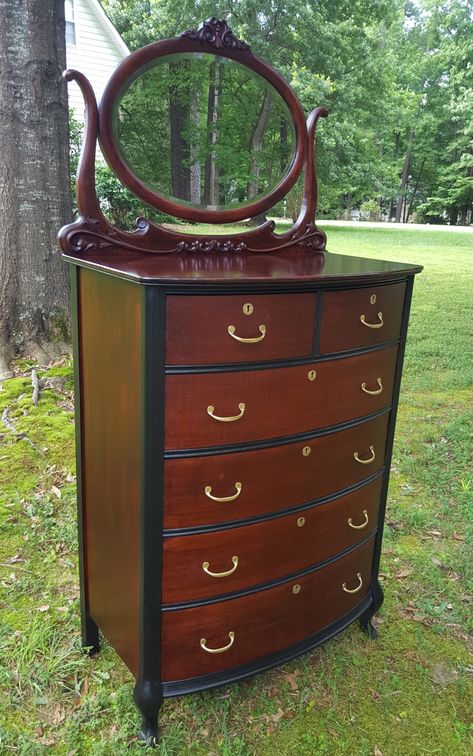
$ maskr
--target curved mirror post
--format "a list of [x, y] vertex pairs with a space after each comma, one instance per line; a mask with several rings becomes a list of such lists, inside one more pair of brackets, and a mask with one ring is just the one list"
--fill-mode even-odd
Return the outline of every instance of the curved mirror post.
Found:
[[121, 92], [115, 104], [113, 118], [113, 132], [122, 159], [127, 166], [150, 190], [178, 204], [209, 210], [241, 208], [267, 196], [287, 176], [294, 161], [296, 143], [293, 119], [283, 98], [269, 82], [247, 67], [221, 55], [186, 53], [165, 55], [138, 71]]

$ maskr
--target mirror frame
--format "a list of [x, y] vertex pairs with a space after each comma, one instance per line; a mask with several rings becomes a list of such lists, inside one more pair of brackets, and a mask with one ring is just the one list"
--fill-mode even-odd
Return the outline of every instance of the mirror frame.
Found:
[[[157, 210], [184, 220], [197, 221], [208, 223], [230, 223], [257, 216], [267, 211], [286, 195], [295, 183], [307, 158], [306, 122], [302, 108], [291, 87], [274, 69], [254, 55], [247, 44], [236, 38], [226, 24], [216, 19], [210, 19], [197, 30], [189, 30], [178, 37], [150, 44], [130, 54], [116, 69], [105, 88], [98, 110], [98, 128], [101, 150], [112, 171], [127, 188], [143, 201]], [[114, 133], [113, 122], [115, 107], [122, 94], [131, 83], [162, 57], [182, 53], [207, 53], [233, 60], [257, 73], [275, 89], [286, 103], [293, 123], [295, 138], [292, 162], [286, 174], [272, 190], [256, 201], [231, 209], [206, 209], [179, 203], [153, 190], [134, 173], [123, 159]]]

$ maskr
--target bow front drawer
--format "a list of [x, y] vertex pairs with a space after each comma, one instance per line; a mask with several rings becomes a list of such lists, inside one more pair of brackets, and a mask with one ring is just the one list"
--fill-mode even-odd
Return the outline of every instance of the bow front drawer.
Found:
[[373, 539], [371, 539], [345, 556], [322, 568], [274, 587], [241, 597], [189, 608], [164, 611], [162, 615], [162, 679], [166, 681], [183, 679], [229, 669], [276, 652], [299, 642], [321, 630], [353, 610], [369, 594], [372, 568]]
[[321, 354], [336, 352], [373, 345], [399, 338], [404, 303], [406, 284], [398, 284], [351, 290], [328, 292], [324, 293], [323, 312], [321, 324], [320, 349]]
[[168, 537], [164, 539], [163, 580], [163, 600], [165, 604], [210, 598], [247, 589], [299, 572], [338, 554], [348, 548], [354, 546], [376, 530], [382, 479], [378, 479], [362, 488], [326, 503], [285, 516], [257, 523], [201, 534]]
[[166, 327], [166, 361], [168, 365], [232, 363], [292, 358], [310, 356], [312, 348], [315, 322], [315, 294], [246, 295], [209, 296], [168, 296]]
[[[306, 503], [329, 495], [359, 483], [379, 471], [384, 464], [386, 435], [389, 412], [377, 418], [337, 432], [333, 432], [311, 439], [262, 449], [226, 454], [174, 458], [165, 460], [165, 499], [167, 503], [164, 513], [164, 528], [171, 529], [211, 525], [255, 517]], [[371, 447], [375, 453], [375, 459], [369, 464], [358, 463], [354, 455], [358, 454], [359, 459], [372, 458]]]
[[281, 437], [310, 431], [348, 421], [367, 415], [390, 405], [393, 385], [397, 346], [352, 357], [290, 367], [205, 374], [185, 374], [167, 375], [166, 382], [165, 445], [167, 449], [202, 448]]

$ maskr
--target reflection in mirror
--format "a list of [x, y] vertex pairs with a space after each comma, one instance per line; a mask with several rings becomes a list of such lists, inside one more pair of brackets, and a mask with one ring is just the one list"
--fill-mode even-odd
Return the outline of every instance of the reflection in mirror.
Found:
[[224, 57], [205, 53], [162, 56], [136, 77], [118, 98], [114, 113], [113, 128], [122, 158], [132, 172], [153, 191], [179, 203], [209, 209], [226, 209], [243, 206], [268, 195], [288, 173], [294, 158], [295, 138], [293, 123], [287, 104], [274, 87], [250, 69]]

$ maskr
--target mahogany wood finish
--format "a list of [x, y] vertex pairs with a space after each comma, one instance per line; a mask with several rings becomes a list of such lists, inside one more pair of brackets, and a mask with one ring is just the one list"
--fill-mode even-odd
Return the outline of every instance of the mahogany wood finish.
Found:
[[[369, 592], [374, 543], [373, 539], [329, 565], [304, 576], [292, 579], [277, 586], [242, 597], [191, 608], [164, 612], [162, 635], [163, 681], [177, 680], [216, 672], [246, 663], [260, 656], [269, 654], [294, 643], [328, 625], [357, 605]], [[227, 645], [231, 631], [235, 632], [235, 641], [227, 653], [210, 654], [201, 649], [200, 642], [204, 637], [209, 648], [218, 648]], [[358, 572], [361, 576], [362, 586], [358, 593], [347, 593], [342, 589], [343, 582], [351, 590], [359, 585]], [[298, 593], [292, 592], [295, 585], [301, 586]]]
[[[290, 444], [279, 445], [264, 449], [207, 456], [183, 457], [165, 460], [165, 497], [167, 504], [164, 516], [164, 527], [168, 529], [189, 528], [242, 520], [301, 505], [348, 488], [379, 472], [383, 465], [389, 412], [380, 417], [354, 426], [348, 429]], [[357, 463], [353, 455], [355, 451], [368, 450], [371, 445], [376, 449], [376, 458], [370, 466]], [[238, 498], [230, 502], [215, 502], [204, 492], [207, 486], [211, 486], [213, 496], [222, 498], [235, 495], [235, 482], [241, 482], [241, 490]], [[310, 455], [304, 456], [303, 449], [310, 447]]]
[[[163, 564], [163, 600], [165, 604], [209, 598], [239, 591], [299, 572], [338, 554], [365, 539], [377, 528], [377, 518], [382, 480], [378, 479], [346, 495], [310, 509], [255, 524], [197, 535], [177, 536], [164, 539]], [[205, 572], [202, 565], [208, 562], [210, 570], [215, 573], [227, 572], [234, 567], [231, 559], [238, 556], [237, 567], [233, 573], [225, 577], [212, 577]]]
[[[199, 375], [185, 374], [168, 376], [166, 380], [166, 400], [165, 445], [167, 449], [188, 449], [199, 447], [226, 445], [303, 433], [352, 420], [389, 406], [391, 402], [397, 347], [390, 348], [350, 357], [343, 360], [338, 359], [284, 368]], [[368, 395], [361, 388], [362, 383], [375, 387], [380, 376], [383, 383], [383, 393], [375, 396]], [[208, 406], [215, 408], [214, 414], [220, 417], [234, 417], [241, 415], [240, 419], [229, 422], [217, 421], [207, 413]], [[313, 370], [317, 371], [315, 380], [309, 380], [308, 373]], [[246, 409], [238, 409], [242, 403]]]
[[356, 348], [360, 346], [368, 346], [392, 340], [398, 337], [400, 331], [406, 286], [403, 282], [389, 286], [378, 286], [346, 292], [343, 297], [338, 296], [338, 292], [329, 292], [325, 293], [324, 312], [321, 326], [320, 349], [321, 353], [336, 352]]
[[[105, 634], [135, 676], [134, 699], [142, 715], [141, 739], [156, 746], [158, 713], [164, 696], [204, 689], [246, 677], [309, 650], [357, 619], [371, 638], [375, 633], [371, 619], [384, 601], [378, 574], [393, 438], [413, 282], [419, 266], [324, 253], [326, 235], [314, 224], [317, 199], [314, 153], [315, 127], [325, 108], [314, 109], [305, 124], [302, 108], [287, 84], [232, 34], [225, 22], [210, 18], [198, 30], [141, 49], [126, 58], [111, 78], [99, 110], [91, 86], [82, 74], [70, 70], [65, 77], [78, 82], [86, 102], [86, 134], [77, 180], [79, 219], [60, 230], [59, 243], [72, 269], [77, 422], [78, 506], [82, 628], [83, 643], [98, 651], [98, 629]], [[304, 195], [298, 220], [288, 232], [276, 235], [272, 221], [247, 231], [221, 235], [187, 234], [140, 219], [131, 233], [110, 225], [99, 207], [94, 180], [96, 142], [99, 137], [112, 169], [132, 191], [150, 204], [181, 217], [212, 222], [241, 218], [250, 210], [197, 211], [169, 202], [141, 184], [120, 158], [110, 125], [115, 101], [134, 76], [165, 53], [214, 52], [249, 66], [276, 87], [291, 109], [296, 131], [296, 159], [273, 193], [253, 204], [251, 212], [262, 212], [283, 195], [304, 170]]]
[[86, 545], [84, 590], [88, 598], [90, 615], [107, 636], [130, 669], [136, 674], [138, 667], [139, 646], [138, 642], [140, 595], [140, 496], [141, 478], [140, 455], [141, 430], [140, 395], [140, 356], [141, 306], [139, 289], [130, 283], [81, 269], [79, 278], [81, 401], [82, 450], [83, 490], [83, 509]]
[[[316, 298], [314, 294], [260, 295], [253, 296], [235, 295], [231, 296], [217, 295], [203, 297], [183, 296], [169, 296], [167, 309], [166, 362], [170, 365], [210, 364], [285, 359], [310, 356], [312, 350], [315, 322], [315, 312]], [[240, 342], [228, 332], [228, 326], [234, 326], [235, 337], [248, 339], [257, 338], [262, 340], [255, 342]], [[259, 325], [264, 325], [265, 333], [261, 333]]]

